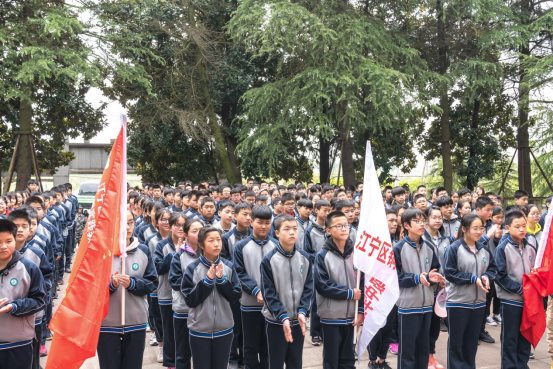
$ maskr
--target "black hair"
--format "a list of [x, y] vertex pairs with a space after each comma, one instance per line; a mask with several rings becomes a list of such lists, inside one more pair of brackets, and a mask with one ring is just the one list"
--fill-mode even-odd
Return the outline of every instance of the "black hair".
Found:
[[183, 214], [179, 212], [175, 212], [173, 213], [172, 213], [170, 218], [169, 221], [170, 226], [175, 226], [173, 225], [177, 224], [179, 218], [183, 218], [185, 221], [185, 223], [183, 226], [183, 229], [185, 224], [186, 225], [189, 221], [187, 217]]
[[159, 202], [157, 202], [154, 207], [155, 211], [155, 217], [156, 223], [159, 223], [160, 218], [165, 214], [170, 214], [171, 216], [172, 212], [168, 209], [166, 208]]
[[501, 206], [497, 206], [493, 208], [492, 216], [497, 216], [495, 215], [503, 214], [504, 212], [503, 208]]
[[196, 218], [186, 222], [183, 227], [183, 229], [184, 233], [188, 233], [191, 227], [194, 223], [200, 223], [202, 226], [203, 227], [205, 226], [204, 222], [199, 219], [200, 218]]
[[259, 201], [269, 201], [269, 196], [265, 195], [260, 195], [256, 197], [256, 202]]
[[241, 192], [240, 188], [236, 187], [235, 187], [231, 189], [231, 195], [234, 194], [240, 194]]
[[272, 211], [270, 207], [265, 205], [256, 205], [253, 207], [252, 214], [252, 220], [258, 219], [265, 220], [271, 220], [273, 215]]
[[405, 210], [405, 211], [402, 215], [402, 219], [401, 221], [403, 226], [407, 223], [410, 227], [410, 223], [413, 219], [417, 219], [422, 218], [426, 220], [427, 219], [426, 214], [419, 209], [417, 208], [409, 208]]
[[429, 218], [432, 212], [433, 211], [437, 211], [441, 213], [440, 207], [436, 205], [431, 205], [433, 206], [428, 207], [425, 212], [427, 218]]
[[464, 187], [462, 188], [457, 192], [459, 196], [460, 197], [461, 197], [467, 194], [470, 194], [471, 192], [468, 188], [464, 188]]
[[439, 197], [436, 202], [436, 206], [441, 207], [439, 208], [449, 205], [453, 205], [453, 200], [448, 196], [441, 196], [443, 197]]
[[529, 195], [527, 191], [520, 189], [516, 191], [515, 190], [514, 197], [515, 199], [519, 199], [525, 196], [528, 197]]
[[397, 216], [398, 213], [392, 209], [385, 209], [385, 215], [389, 215], [392, 214]]
[[413, 199], [414, 203], [415, 202], [421, 198], [424, 198], [426, 201], [426, 196], [423, 194], [419, 194], [421, 193], [417, 194], [416, 194]]
[[44, 210], [44, 201], [38, 196], [30, 196], [25, 202], [26, 205], [29, 205], [33, 203], [38, 203]]
[[405, 188], [400, 186], [397, 186], [392, 189], [392, 197], [394, 197], [398, 195], [406, 194], [407, 192]]
[[35, 179], [31, 179], [27, 181], [27, 185], [31, 185], [32, 184], [37, 185], [39, 184], [37, 180]]
[[282, 201], [280, 197], [277, 197], [272, 200], [272, 205], [274, 206], [282, 203]]
[[296, 204], [297, 207], [305, 207], [309, 209], [313, 209], [313, 202], [310, 200], [306, 198], [301, 198]]
[[421, 188], [426, 188], [426, 185], [422, 184], [421, 184], [417, 187], [417, 191], [418, 190]]
[[213, 232], [217, 232], [221, 237], [223, 232], [219, 229], [215, 227], [208, 225], [209, 226], [204, 226], [200, 231], [198, 235], [198, 244], [203, 253], [203, 248], [205, 240], [206, 239], [208, 234]]
[[213, 203], [216, 207], [216, 201], [212, 197], [206, 196], [208, 197], [203, 197], [200, 203], [200, 207], [202, 207], [207, 203]]
[[330, 202], [326, 200], [318, 200], [315, 204], [315, 209], [319, 209], [324, 206], [329, 207], [331, 206]]
[[157, 184], [151, 184], [149, 187], [153, 189], [161, 189], [161, 185], [156, 183]]
[[12, 221], [12, 222], [16, 219], [23, 219], [27, 221], [30, 226], [31, 222], [31, 217], [27, 209], [23, 208], [20, 208], [12, 210], [8, 217], [8, 219]]
[[505, 216], [505, 225], [512, 225], [512, 223], [515, 219], [526, 218], [526, 217], [523, 211], [518, 208], [513, 208], [513, 209], [507, 212]]
[[295, 202], [295, 198], [294, 194], [293, 194], [289, 192], [286, 192], [282, 194], [281, 198], [281, 202], [284, 203], [291, 200]]
[[308, 199], [307, 194], [303, 192], [300, 192], [296, 193], [294, 197], [296, 202], [296, 203], [300, 200], [304, 199]]
[[325, 227], [327, 228], [331, 226], [333, 218], [334, 219], [340, 217], [346, 217], [346, 215], [341, 211], [336, 210], [329, 213], [325, 221]]
[[461, 225], [458, 232], [457, 239], [462, 239], [464, 236], [463, 227], [467, 230], [476, 219], [479, 219], [484, 226], [484, 223], [480, 217], [476, 214], [475, 213], [471, 213], [464, 216], [461, 220]]
[[246, 209], [250, 210], [252, 209], [252, 205], [250, 203], [243, 201], [240, 202], [234, 206], [234, 211], [236, 215], [238, 215], [240, 211]]
[[438, 192], [446, 191], [446, 192], [449, 196], [449, 191], [444, 187], [442, 186], [440, 186], [436, 188], [436, 194], [440, 193]]
[[227, 207], [232, 207], [234, 209], [235, 206], [233, 202], [229, 200], [224, 200], [220, 202], [218, 207], [218, 211], [222, 210]]
[[7, 219], [0, 219], [0, 233], [5, 233], [3, 232], [11, 233], [14, 238], [16, 237], [17, 231], [17, 226], [11, 220]]
[[322, 189], [321, 193], [324, 194], [330, 191], [334, 191], [333, 187], [329, 186], [324, 186]]
[[342, 208], [350, 207], [354, 207], [355, 205], [353, 201], [347, 200], [339, 200], [341, 201], [337, 201], [335, 205], [335, 210], [337, 211], [341, 211], [344, 209]]
[[253, 197], [251, 196], [255, 197], [256, 195], [254, 191], [250, 190], [249, 190], [245, 192], [244, 197]]
[[274, 220], [275, 230], [280, 230], [281, 227], [284, 222], [296, 221], [296, 219], [291, 215], [287, 214], [283, 214], [281, 215], [280, 215]]
[[476, 209], [483, 209], [485, 206], [490, 205], [494, 206], [494, 202], [487, 196], [479, 196], [476, 201], [475, 206]]
[[167, 187], [165, 189], [164, 187], [163, 194], [164, 198], [167, 195], [176, 193], [175, 192], [175, 190], [173, 188]]

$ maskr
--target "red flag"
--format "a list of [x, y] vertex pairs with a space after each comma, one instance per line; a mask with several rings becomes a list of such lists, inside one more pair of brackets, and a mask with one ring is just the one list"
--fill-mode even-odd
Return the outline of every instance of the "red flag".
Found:
[[108, 285], [112, 268], [113, 253], [119, 252], [119, 235], [121, 211], [121, 184], [126, 163], [124, 148], [125, 128], [123, 125], [112, 148], [107, 165], [103, 173], [75, 259], [73, 269], [69, 279], [65, 296], [52, 319], [50, 329], [55, 333], [45, 369], [78, 369], [87, 358], [95, 356], [101, 323], [107, 314], [109, 306], [109, 294]]
[[553, 261], [553, 233], [552, 229], [553, 211], [553, 207], [551, 207], [548, 212], [542, 239], [539, 246], [534, 269], [531, 273], [523, 276], [523, 288], [524, 304], [520, 332], [532, 345], [535, 348], [543, 335], [546, 327], [546, 316], [542, 298], [553, 294], [553, 266], [551, 265]]

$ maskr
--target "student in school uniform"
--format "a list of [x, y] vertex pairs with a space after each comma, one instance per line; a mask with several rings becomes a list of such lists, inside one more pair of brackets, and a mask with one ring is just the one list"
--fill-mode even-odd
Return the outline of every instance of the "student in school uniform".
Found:
[[[315, 203], [315, 219], [306, 230], [305, 250], [310, 256], [312, 264], [314, 263], [316, 254], [322, 249], [326, 239], [325, 221], [331, 210], [330, 202], [326, 200], [320, 200]], [[314, 296], [311, 309], [310, 320], [310, 329], [311, 341], [313, 346], [320, 346], [323, 340], [322, 337], [322, 332], [320, 324], [320, 319], [317, 312], [316, 294]]]
[[[147, 318], [147, 309], [145, 305], [145, 296], [156, 289], [157, 278], [154, 264], [147, 246], [139, 243], [138, 239], [132, 237], [134, 226], [134, 219], [131, 212], [127, 212], [126, 258], [124, 258], [125, 266], [125, 274], [122, 274], [122, 257], [114, 256], [112, 266], [112, 275], [109, 285], [110, 301], [108, 314], [101, 324], [97, 349], [100, 369], [134, 369], [142, 367], [143, 355], [145, 346]], [[123, 324], [122, 307], [122, 295], [125, 294], [125, 318]]]
[[264, 257], [276, 247], [278, 242], [268, 236], [271, 227], [272, 211], [268, 206], [254, 206], [252, 213], [252, 236], [238, 242], [234, 250], [233, 265], [242, 288], [241, 309], [244, 349], [244, 367], [248, 369], [268, 369], [267, 338], [265, 334], [265, 322], [262, 310], [264, 301], [261, 284], [260, 264]]
[[407, 235], [393, 247], [400, 290], [400, 296], [397, 303], [398, 307], [399, 346], [398, 369], [418, 369], [428, 367], [428, 360], [430, 351], [429, 342], [429, 333], [434, 300], [434, 284], [444, 283], [444, 278], [438, 271], [440, 267], [437, 256], [432, 248], [423, 242], [422, 238], [427, 220], [426, 215], [417, 208], [409, 208], [403, 213], [402, 220], [403, 226]]
[[530, 354], [530, 343], [520, 334], [520, 325], [522, 317], [523, 303], [524, 299], [522, 285], [522, 277], [532, 269], [536, 258], [536, 251], [525, 241], [527, 221], [523, 212], [517, 209], [512, 209], [505, 214], [505, 230], [507, 234], [501, 241], [495, 251], [494, 259], [496, 264], [497, 274], [495, 279], [497, 295], [501, 301], [501, 316], [504, 323], [501, 328], [501, 365], [502, 369], [528, 368], [528, 362]]
[[233, 223], [234, 217], [234, 205], [231, 201], [227, 200], [222, 200], [218, 205], [218, 212], [219, 220], [213, 226], [221, 230], [223, 234], [225, 234], [234, 228], [235, 224]]
[[287, 214], [275, 219], [275, 232], [279, 242], [275, 249], [265, 256], [261, 264], [261, 289], [265, 304], [262, 311], [267, 323], [266, 328], [268, 342], [269, 362], [269, 369], [283, 369], [285, 364], [287, 369], [302, 369], [302, 360], [304, 336], [306, 331], [306, 318], [310, 309], [313, 292], [313, 281], [311, 264], [308, 256], [304, 251], [296, 249], [296, 245], [298, 233], [298, 225], [294, 216]]
[[[354, 247], [353, 243], [349, 238], [349, 230], [350, 226], [344, 213], [336, 211], [328, 214], [325, 225], [329, 236], [322, 249], [315, 257], [314, 276], [318, 306], [318, 313], [320, 318], [324, 340], [323, 351], [323, 366], [328, 369], [349, 368], [355, 368], [354, 337], [354, 325], [361, 326], [363, 319], [363, 295], [361, 289], [356, 284], [356, 272], [353, 265], [353, 253]], [[358, 311], [355, 308], [355, 301], [359, 301]]]
[[215, 225], [218, 221], [216, 213], [216, 200], [211, 197], [204, 197], [200, 202], [200, 214], [199, 219], [203, 221], [207, 225]]
[[[37, 213], [31, 208], [25, 208], [21, 207], [12, 211], [8, 217], [17, 226], [16, 245], [16, 250], [26, 259], [30, 261], [38, 267], [42, 274], [44, 282], [44, 289], [46, 292], [45, 304], [50, 303], [49, 296], [53, 281], [53, 265], [48, 261], [44, 252], [34, 243], [33, 239], [37, 225]], [[35, 337], [32, 344], [33, 348], [33, 369], [40, 369], [40, 348], [42, 336], [43, 321], [45, 314], [45, 308], [36, 314], [35, 319]]]
[[435, 205], [440, 209], [442, 215], [443, 221], [443, 233], [453, 241], [453, 240], [457, 239], [458, 231], [460, 227], [461, 221], [454, 212], [454, 207], [453, 200], [448, 196], [438, 198]]
[[184, 295], [186, 304], [189, 308], [188, 324], [193, 364], [194, 369], [227, 369], [233, 337], [233, 330], [234, 322], [231, 304], [237, 302], [241, 294], [238, 278], [232, 268], [232, 263], [220, 257], [222, 246], [221, 231], [211, 226], [203, 227], [198, 236], [198, 242], [201, 252], [199, 259], [188, 265], [182, 281], [181, 291]]
[[169, 272], [169, 280], [172, 290], [172, 302], [174, 331], [175, 349], [175, 364], [176, 369], [190, 369], [192, 356], [190, 348], [189, 333], [187, 323], [189, 308], [186, 304], [184, 297], [181, 291], [182, 279], [188, 265], [197, 260], [200, 254], [198, 243], [198, 237], [199, 231], [205, 226], [200, 220], [196, 219], [195, 220], [186, 222], [183, 227], [183, 231], [185, 236], [185, 243], [174, 253]]
[[296, 213], [297, 211], [296, 219], [298, 223], [298, 242], [297, 247], [302, 250], [305, 250], [305, 245], [306, 241], [305, 239], [306, 235], [305, 234], [307, 229], [311, 223], [310, 216], [313, 210], [313, 205], [312, 201], [306, 198], [302, 198], [297, 201], [296, 206]]
[[174, 337], [172, 301], [173, 297], [172, 293], [172, 289], [169, 283], [169, 271], [174, 254], [184, 242], [184, 233], [183, 228], [188, 219], [181, 213], [169, 213], [168, 209], [164, 216], [169, 216], [169, 225], [171, 229], [171, 235], [157, 244], [153, 258], [158, 278], [158, 300], [163, 327], [163, 331], [168, 333], [164, 335], [163, 352], [163, 366], [168, 367], [175, 367], [175, 344]]
[[470, 214], [462, 218], [460, 238], [446, 249], [444, 271], [446, 282], [447, 299], [446, 304], [449, 333], [448, 354], [448, 369], [476, 369], [475, 362], [482, 320], [485, 316], [486, 302], [486, 295], [489, 291], [496, 272], [493, 256], [489, 250], [479, 241], [484, 233], [484, 226], [482, 220], [475, 214]]
[[17, 226], [11, 221], [6, 219], [0, 219], [0, 273], [2, 277], [0, 285], [0, 362], [3, 367], [13, 369], [32, 369], [33, 351], [32, 342], [35, 336], [35, 315], [44, 309], [46, 296], [45, 283], [39, 267], [16, 251]]

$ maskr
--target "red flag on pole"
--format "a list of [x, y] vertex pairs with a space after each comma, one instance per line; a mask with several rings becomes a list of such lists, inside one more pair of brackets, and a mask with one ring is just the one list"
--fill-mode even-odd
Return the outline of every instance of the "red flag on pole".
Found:
[[72, 273], [71, 273], [64, 298], [53, 317], [49, 328], [55, 333], [45, 369], [78, 369], [87, 358], [95, 356], [101, 323], [109, 309], [109, 294], [108, 285], [112, 269], [113, 254], [120, 254], [119, 230], [124, 230], [120, 226], [123, 171], [126, 167], [125, 136], [126, 125], [123, 125], [112, 148], [107, 165], [103, 173], [75, 259]]
[[546, 219], [542, 238], [539, 246], [533, 271], [529, 274], [523, 275], [523, 289], [524, 303], [522, 319], [520, 329], [521, 334], [531, 343], [533, 347], [536, 347], [544, 333], [546, 326], [546, 316], [542, 298], [553, 294], [553, 266], [551, 265], [553, 261], [553, 232], [552, 228], [553, 214], [553, 207], [550, 207]]

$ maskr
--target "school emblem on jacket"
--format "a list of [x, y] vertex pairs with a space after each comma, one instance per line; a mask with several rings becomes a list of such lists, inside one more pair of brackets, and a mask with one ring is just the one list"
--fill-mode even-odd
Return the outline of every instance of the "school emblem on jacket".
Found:
[[133, 263], [132, 265], [132, 269], [135, 271], [137, 271], [139, 268], [139, 264], [137, 263]]
[[14, 287], [18, 285], [18, 279], [16, 278], [11, 278], [9, 284], [10, 282], [10, 285]]
[[429, 264], [429, 258], [427, 257], [425, 257], [425, 265], [428, 266]]
[[486, 256], [485, 255], [482, 259], [482, 262], [487, 265], [488, 264], [488, 260]]
[[302, 264], [304, 263], [300, 264], [300, 270], [299, 270], [301, 275], [303, 275], [304, 269], [304, 265]]

